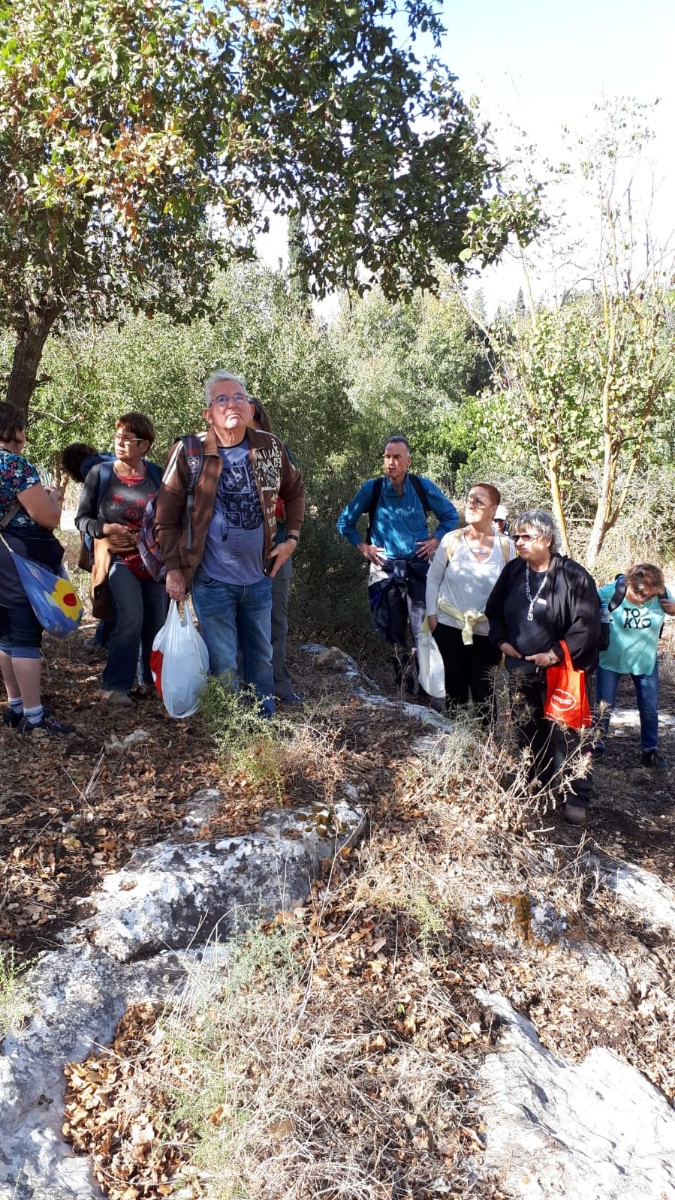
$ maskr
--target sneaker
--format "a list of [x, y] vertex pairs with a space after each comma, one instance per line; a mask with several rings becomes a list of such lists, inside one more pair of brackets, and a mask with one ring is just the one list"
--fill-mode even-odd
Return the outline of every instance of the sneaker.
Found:
[[17, 728], [21, 721], [23, 713], [18, 713], [10, 707], [6, 707], [2, 714], [2, 720], [5, 725], [11, 728]]
[[59, 720], [50, 710], [45, 710], [39, 723], [30, 723], [25, 716], [21, 716], [18, 728], [19, 733], [26, 735], [31, 735], [35, 733], [39, 736], [63, 736], [75, 732], [75, 727]]
[[579, 825], [585, 824], [586, 820], [586, 807], [568, 802], [565, 805], [563, 812], [564, 819], [569, 823]]
[[304, 697], [292, 691], [289, 695], [277, 695], [275, 698], [278, 704], [292, 706], [302, 706], [304, 703]]
[[130, 695], [125, 692], [117, 690], [103, 690], [100, 694], [102, 701], [108, 704], [120, 707], [133, 707], [133, 701]]
[[641, 761], [643, 766], [660, 771], [665, 771], [669, 770], [669, 762], [655, 749], [647, 751], [643, 751], [641, 755]]

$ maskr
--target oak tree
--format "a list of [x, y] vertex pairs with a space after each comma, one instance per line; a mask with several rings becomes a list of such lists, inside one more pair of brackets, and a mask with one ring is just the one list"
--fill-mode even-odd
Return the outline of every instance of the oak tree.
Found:
[[182, 320], [205, 310], [212, 271], [231, 258], [252, 253], [252, 236], [265, 226], [265, 208], [296, 215], [307, 236], [306, 271], [316, 295], [339, 285], [366, 286], [376, 278], [387, 295], [403, 294], [435, 282], [434, 261], [458, 262], [467, 232], [488, 210], [492, 233], [488, 255], [498, 254], [508, 231], [499, 232], [500, 195], [493, 185], [498, 171], [485, 133], [457, 92], [453, 75], [437, 61], [417, 58], [415, 33], [442, 34], [431, 0], [391, 0], [86, 0], [0, 0], [0, 323], [16, 335], [6, 397], [27, 411], [46, 338], [64, 316], [107, 320], [125, 310], [165, 311]]

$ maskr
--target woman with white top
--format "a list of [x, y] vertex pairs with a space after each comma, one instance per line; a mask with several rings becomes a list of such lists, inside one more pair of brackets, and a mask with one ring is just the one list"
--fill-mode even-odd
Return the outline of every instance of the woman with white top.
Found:
[[515, 558], [516, 552], [512, 540], [496, 533], [493, 523], [501, 497], [497, 487], [479, 482], [470, 489], [466, 504], [466, 527], [444, 535], [428, 571], [426, 590], [426, 608], [429, 627], [437, 643], [444, 663], [446, 696], [450, 706], [467, 705], [470, 696], [482, 709], [483, 718], [486, 722], [493, 707], [493, 669], [500, 661], [501, 651], [489, 640], [485, 604], [505, 564]]

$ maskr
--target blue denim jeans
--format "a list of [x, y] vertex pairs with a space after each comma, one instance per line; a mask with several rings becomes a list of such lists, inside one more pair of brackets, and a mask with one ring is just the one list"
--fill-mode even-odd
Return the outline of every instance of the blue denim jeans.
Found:
[[[631, 675], [635, 688], [641, 726], [641, 748], [643, 752], [654, 750], [658, 747], [658, 661], [649, 675]], [[599, 724], [602, 735], [599, 745], [604, 745], [607, 738], [611, 713], [615, 705], [618, 686], [622, 675], [599, 666], [597, 670], [597, 701], [607, 706], [600, 717]]]
[[221, 582], [211, 578], [201, 567], [197, 570], [192, 587], [192, 598], [209, 654], [210, 670], [212, 674], [226, 676], [236, 691], [239, 685], [237, 653], [241, 652], [243, 682], [254, 687], [264, 712], [271, 716], [274, 712], [274, 682], [271, 637], [272, 581], [266, 577], [251, 585], [237, 585]]
[[142, 662], [143, 682], [153, 686], [149, 663], [153, 640], [166, 619], [168, 600], [165, 585], [150, 579], [139, 579], [120, 559], [114, 559], [108, 577], [108, 584], [116, 614], [115, 626], [110, 632], [107, 663], [103, 674], [102, 685], [105, 690], [129, 692], [133, 685], [137, 672], [140, 645]]

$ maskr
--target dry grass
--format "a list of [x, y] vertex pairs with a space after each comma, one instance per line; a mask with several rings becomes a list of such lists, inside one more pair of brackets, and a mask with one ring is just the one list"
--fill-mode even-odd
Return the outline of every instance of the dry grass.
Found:
[[[479, 985], [502, 993], [534, 1022], [543, 1044], [572, 1061], [605, 1044], [672, 1095], [673, 971], [668, 953], [652, 946], [602, 886], [598, 846], [590, 834], [561, 826], [549, 792], [529, 782], [528, 761], [514, 752], [512, 726], [502, 696], [499, 736], [487, 735], [471, 720], [459, 723], [451, 735], [416, 740], [411, 728], [403, 734], [394, 715], [334, 701], [271, 731], [279, 784], [286, 798], [309, 779], [331, 797], [351, 779], [370, 780], [371, 833], [362, 846], [338, 859], [304, 905], [223, 947], [214, 945], [190, 965], [187, 987], [132, 1048], [124, 1072], [126, 1128], [115, 1133], [122, 1182], [111, 1184], [111, 1149], [104, 1174], [111, 1198], [174, 1196], [184, 1200], [429, 1200], [500, 1197], [499, 1186], [481, 1172], [482, 1131], [473, 1092], [475, 1071], [492, 1042], [491, 1029], [474, 996]], [[586, 769], [580, 756], [572, 771]]]
[[[453, 1089], [465, 1072], [455, 1070], [446, 1046], [448, 1030], [464, 1027], [447, 994], [427, 968], [416, 982], [416, 994], [423, 989], [426, 1002], [413, 1008], [405, 990], [382, 970], [370, 971], [377, 983], [377, 1001], [370, 980], [355, 985], [342, 977], [337, 947], [310, 966], [288, 926], [233, 949], [226, 964], [194, 978], [182, 1005], [168, 1016], [164, 1026], [172, 1051], [172, 1079], [163, 1078], [178, 1118], [196, 1132], [197, 1143], [176, 1195], [223, 1200], [244, 1196], [273, 1200], [326, 1196], [361, 1200], [398, 1195], [423, 1197], [457, 1193], [447, 1187], [449, 1165], [454, 1165], [465, 1106]], [[424, 1038], [414, 1036], [423, 1026]]]
[[0, 953], [0, 1042], [9, 1033], [19, 1029], [30, 1011], [29, 997], [22, 983], [22, 974], [25, 970], [27, 964], [18, 964], [15, 960], [14, 952], [12, 948], [7, 953]]

